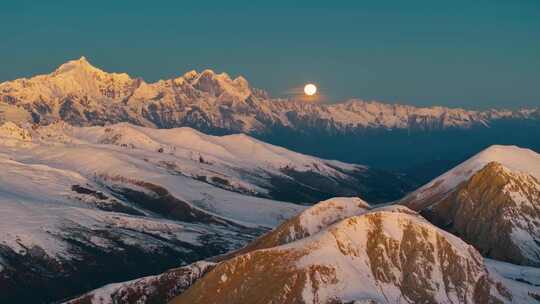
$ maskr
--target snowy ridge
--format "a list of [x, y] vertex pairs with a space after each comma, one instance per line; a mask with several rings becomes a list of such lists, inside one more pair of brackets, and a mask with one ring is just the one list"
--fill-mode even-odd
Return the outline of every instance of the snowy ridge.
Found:
[[368, 210], [371, 207], [366, 202], [358, 198], [334, 198], [321, 202], [310, 208], [302, 212], [298, 216], [299, 224], [303, 231], [308, 235], [312, 235], [318, 232], [324, 228], [338, 221], [338, 220], [360, 214]]
[[508, 273], [517, 271], [509, 264], [504, 272], [499, 266], [486, 269], [483, 259], [475, 249], [458, 238], [434, 226], [406, 207], [396, 206], [373, 210], [344, 219], [311, 236], [277, 247], [246, 252], [221, 262], [182, 294], [175, 298], [171, 303], [255, 303], [291, 302], [298, 303], [397, 303], [401, 302], [460, 303], [529, 303], [540, 291], [539, 287], [508, 278]]
[[310, 207], [291, 218], [285, 221], [271, 231], [258, 238], [244, 247], [236, 251], [229, 253], [217, 258], [216, 260], [224, 260], [242, 254], [256, 250], [274, 247], [292, 242], [315, 234], [327, 227], [346, 218], [362, 214], [368, 211], [370, 207], [367, 203], [359, 198], [353, 197], [338, 197], [320, 202]]
[[505, 118], [526, 119], [535, 119], [539, 117], [540, 109], [474, 111], [436, 107], [424, 108], [351, 100], [345, 103], [330, 105], [312, 104], [294, 100], [270, 99], [264, 91], [250, 87], [246, 79], [241, 76], [233, 79], [225, 73], [218, 74], [210, 70], [199, 72], [191, 71], [178, 78], [149, 83], [139, 78], [132, 78], [126, 74], [108, 73], [92, 66], [85, 57], [64, 64], [51, 74], [20, 79], [0, 84], [0, 108], [4, 107], [19, 117], [36, 123], [47, 124], [61, 119], [75, 125], [102, 125], [106, 123], [128, 122], [140, 125], [164, 128], [189, 126], [202, 130], [253, 133], [269, 133], [276, 127], [300, 131], [320, 130], [331, 133], [349, 133], [358, 130], [377, 128], [386, 129], [417, 129], [424, 130], [454, 128], [469, 128], [475, 126], [489, 126], [491, 121]]
[[513, 171], [530, 174], [540, 180], [540, 154], [529, 149], [525, 149], [514, 146], [508, 146], [494, 145], [481, 152], [449, 171], [440, 176], [412, 193], [403, 200], [404, 204], [413, 209], [420, 209], [424, 208], [423, 204], [432, 201], [434, 198], [443, 196], [449, 191], [468, 179], [491, 162], [496, 162]]
[[[276, 146], [265, 143], [243, 134], [238, 134], [219, 137], [207, 135], [190, 128], [162, 129], [151, 129], [123, 123], [106, 127], [73, 128], [73, 136], [78, 139], [87, 141], [96, 144], [110, 144], [130, 147], [154, 152], [162, 148], [164, 153], [170, 153], [179, 157], [192, 157], [197, 154], [204, 156], [208, 162], [222, 162], [231, 166], [241, 166], [247, 169], [252, 169], [258, 167], [269, 168], [278, 173], [280, 168], [289, 167], [299, 171], [317, 170], [323, 173], [338, 176], [344, 175], [329, 166], [323, 160], [298, 153]], [[330, 163], [345, 170], [353, 170], [365, 167], [333, 161]]]
[[[398, 174], [386, 173], [384, 182], [372, 183], [370, 187], [362, 186], [370, 182], [371, 174], [382, 174], [365, 166], [321, 159], [301, 154], [276, 146], [265, 143], [245, 135], [210, 136], [189, 128], [159, 129], [141, 127], [123, 123], [101, 127], [74, 127], [61, 122], [34, 129], [35, 141], [48, 146], [84, 146], [84, 150], [96, 145], [105, 149], [136, 156], [147, 160], [148, 165], [156, 165], [174, 173], [202, 181], [221, 188], [245, 194], [303, 203], [308, 203], [337, 195], [361, 195], [378, 202], [385, 199], [376, 193], [384, 193], [390, 197], [401, 196], [409, 187]], [[385, 193], [374, 187], [388, 188], [387, 181], [402, 183]], [[115, 172], [103, 169], [111, 174]], [[102, 150], [95, 153], [103, 154]]]

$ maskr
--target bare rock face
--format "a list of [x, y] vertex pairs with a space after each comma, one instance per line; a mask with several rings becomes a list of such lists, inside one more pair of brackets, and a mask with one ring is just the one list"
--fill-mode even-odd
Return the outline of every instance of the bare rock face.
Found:
[[496, 162], [488, 164], [444, 198], [427, 209], [420, 212], [434, 223], [461, 237], [474, 246], [485, 256], [518, 264], [540, 266], [540, 182], [532, 175], [513, 172]]
[[412, 303], [502, 303], [512, 300], [506, 289], [490, 279], [481, 256], [476, 250], [459, 239], [435, 227], [417, 215], [397, 209], [373, 211], [347, 218], [312, 236], [278, 247], [246, 253], [220, 263], [181, 295], [175, 298], [171, 303], [350, 303], [356, 301], [363, 303], [397, 303], [401, 301]]

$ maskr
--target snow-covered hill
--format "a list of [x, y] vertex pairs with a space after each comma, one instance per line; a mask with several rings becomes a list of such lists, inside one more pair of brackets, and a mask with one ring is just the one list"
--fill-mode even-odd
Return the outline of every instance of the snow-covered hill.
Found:
[[[129, 122], [140, 125], [164, 128], [190, 126], [200, 130], [218, 132], [271, 133], [273, 129], [282, 128], [305, 132], [347, 133], [365, 129], [423, 129], [468, 128], [474, 126], [488, 126], [492, 120], [504, 118], [540, 118], [539, 109], [522, 110], [518, 111], [492, 110], [482, 112], [438, 107], [424, 108], [351, 100], [345, 103], [332, 105], [321, 105], [290, 100], [270, 99], [264, 91], [252, 88], [243, 77], [232, 78], [225, 73], [217, 74], [209, 69], [202, 72], [191, 71], [178, 78], [149, 83], [139, 78], [131, 78], [128, 74], [107, 73], [91, 65], [85, 57], [64, 64], [50, 74], [15, 80], [0, 84], [0, 109], [7, 113], [18, 113], [18, 117], [30, 119], [34, 122], [47, 123], [60, 119], [75, 125], [102, 125], [106, 123]], [[26, 112], [27, 116], [19, 113]]]
[[[210, 136], [189, 128], [159, 129], [140, 127], [124, 123], [102, 127], [76, 128], [61, 122], [36, 129], [35, 141], [51, 146], [60, 144], [62, 148], [74, 144], [88, 148], [106, 149], [141, 158], [150, 165], [165, 169], [171, 174], [184, 176], [227, 190], [260, 197], [307, 204], [338, 195], [358, 195], [375, 203], [387, 201], [404, 196], [413, 186], [401, 175], [337, 161], [325, 160], [301, 154], [276, 146], [268, 144], [242, 134], [222, 136]], [[102, 168], [101, 171], [115, 174], [110, 169]], [[70, 151], [70, 157], [74, 158], [74, 153]], [[68, 157], [63, 157], [61, 161], [66, 161]], [[102, 166], [108, 166], [105, 161]]]
[[[112, 281], [119, 281], [161, 271], [239, 248], [261, 233], [303, 210], [303, 206], [280, 201], [275, 198], [290, 197], [294, 201], [308, 203], [318, 198], [336, 195], [370, 193], [369, 187], [362, 185], [362, 178], [369, 178], [371, 168], [311, 157], [264, 143], [244, 135], [209, 136], [189, 128], [161, 130], [139, 127], [124, 123], [105, 127], [74, 127], [62, 122], [44, 126], [28, 125], [22, 126], [9, 122], [0, 126], [0, 269], [0, 302], [33, 299], [58, 300]], [[25, 293], [31, 288], [37, 293]]]
[[530, 150], [509, 146], [494, 146], [485, 150], [406, 197], [401, 203], [420, 212], [434, 223], [456, 234], [477, 247], [480, 252], [490, 257], [520, 264], [540, 266], [540, 155]]

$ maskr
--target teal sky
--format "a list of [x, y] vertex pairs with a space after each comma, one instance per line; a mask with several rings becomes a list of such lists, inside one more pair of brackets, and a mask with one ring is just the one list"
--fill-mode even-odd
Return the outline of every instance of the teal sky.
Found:
[[233, 1], [111, 1], [20, 1], [3, 0], [0, 5], [0, 81], [49, 72], [61, 63], [84, 55], [95, 65], [109, 71], [125, 72], [151, 81], [180, 75], [191, 69], [201, 70], [207, 68], [245, 76], [253, 86], [266, 89], [274, 96], [285, 96], [288, 91], [309, 81], [317, 83], [330, 103], [353, 97], [411, 104], [457, 106], [470, 108], [540, 106], [540, 1], [536, 0], [372, 1]]

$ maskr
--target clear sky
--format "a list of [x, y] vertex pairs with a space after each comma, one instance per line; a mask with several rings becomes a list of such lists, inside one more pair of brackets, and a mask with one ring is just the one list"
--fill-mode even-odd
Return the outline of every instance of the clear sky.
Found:
[[351, 97], [423, 105], [442, 105], [474, 108], [497, 107], [540, 106], [540, 0], [483, 0], [423, 1], [415, 0], [341, 1], [337, 0], [287, 1], [211, 1], [136, 1], [113, 0], [107, 1], [49, 1], [1, 0], [0, 5], [0, 81], [52, 71], [58, 64], [84, 55], [95, 65], [109, 71], [125, 72], [151, 81], [180, 75], [191, 69], [201, 70], [207, 68], [245, 76], [253, 86], [266, 89], [274, 96], [280, 96], [308, 81], [317, 83], [330, 101], [340, 101]]

